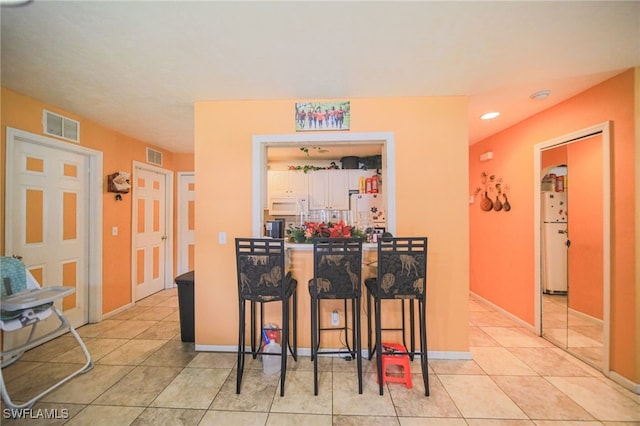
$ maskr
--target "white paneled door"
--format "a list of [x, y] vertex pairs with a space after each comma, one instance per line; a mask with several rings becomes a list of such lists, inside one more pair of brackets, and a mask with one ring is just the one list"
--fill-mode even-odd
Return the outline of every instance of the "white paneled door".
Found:
[[167, 255], [168, 236], [167, 231], [166, 199], [167, 177], [165, 173], [150, 167], [136, 166], [132, 183], [133, 193], [133, 238], [134, 242], [133, 259], [133, 272], [134, 296], [136, 301], [155, 293], [165, 288], [165, 267], [168, 260]]
[[177, 259], [178, 267], [177, 274], [188, 272], [194, 269], [195, 236], [195, 174], [191, 172], [178, 173], [178, 198], [177, 221]]
[[79, 326], [88, 322], [89, 313], [88, 298], [88, 217], [89, 213], [88, 176], [88, 158], [84, 155], [64, 150], [65, 143], [59, 143], [60, 149], [53, 146], [46, 146], [27, 140], [16, 138], [7, 159], [10, 163], [11, 175], [7, 177], [7, 192], [10, 199], [7, 203], [7, 255], [17, 255], [22, 257], [23, 261], [34, 277], [43, 287], [64, 285], [76, 288], [76, 292], [63, 300], [60, 307], [73, 326]]

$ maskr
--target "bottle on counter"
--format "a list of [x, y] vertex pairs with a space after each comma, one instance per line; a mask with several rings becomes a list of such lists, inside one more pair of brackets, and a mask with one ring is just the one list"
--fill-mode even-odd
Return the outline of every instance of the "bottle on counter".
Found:
[[378, 193], [378, 179], [377, 175], [373, 175], [372, 178], [371, 193]]

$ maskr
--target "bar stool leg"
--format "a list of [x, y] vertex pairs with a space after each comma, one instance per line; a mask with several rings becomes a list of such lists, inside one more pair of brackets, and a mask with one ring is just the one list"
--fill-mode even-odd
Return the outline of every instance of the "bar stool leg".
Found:
[[361, 300], [358, 296], [355, 300], [355, 307], [354, 311], [358, 313], [355, 317], [355, 320], [353, 325], [356, 333], [354, 345], [356, 352], [357, 367], [358, 381], [358, 386], [359, 394], [363, 393], [362, 366], [362, 347], [361, 338], [362, 340], [361, 331], [361, 315], [359, 315], [361, 308]]
[[379, 388], [379, 394], [383, 396], [383, 390], [384, 384], [382, 376], [382, 350], [381, 325], [381, 311], [380, 307], [381, 303], [381, 299], [377, 298], [375, 300], [375, 321], [376, 343], [376, 357], [377, 369]]
[[368, 360], [371, 360], [375, 352], [374, 341], [373, 343], [372, 336], [371, 319], [373, 314], [371, 306], [372, 306], [371, 301], [373, 297], [369, 291], [367, 291], [367, 332], [368, 342], [367, 346], [368, 350]]
[[281, 353], [280, 388], [280, 396], [283, 397], [284, 393], [286, 376], [287, 356], [288, 339], [289, 327], [289, 306], [287, 300], [282, 300], [282, 327], [281, 340], [282, 338]]
[[311, 305], [312, 313], [311, 324], [312, 329], [311, 334], [312, 341], [311, 348], [311, 357], [314, 364], [314, 395], [318, 395], [318, 357], [317, 355], [319, 342], [318, 317], [319, 304], [319, 300], [313, 300], [312, 298]]
[[244, 343], [245, 335], [245, 300], [240, 300], [239, 305], [239, 338], [238, 343], [237, 366], [237, 373], [236, 394], [240, 394], [241, 383], [243, 374], [244, 364], [244, 357], [245, 347]]
[[[293, 324], [292, 329], [293, 335], [292, 339], [293, 343], [293, 347], [292, 354], [293, 358], [297, 363], [297, 288], [292, 295], [293, 315]], [[290, 349], [291, 351], [291, 346]]]
[[426, 326], [426, 302], [422, 300], [419, 301], [420, 333], [421, 357], [421, 363], [422, 373], [425, 390], [425, 396], [429, 396], [430, 391], [429, 390], [428, 363], [428, 351], [427, 347]]

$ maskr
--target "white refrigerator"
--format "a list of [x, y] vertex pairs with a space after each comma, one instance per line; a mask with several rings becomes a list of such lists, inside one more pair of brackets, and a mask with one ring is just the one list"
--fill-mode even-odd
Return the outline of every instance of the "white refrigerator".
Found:
[[563, 294], [567, 292], [568, 284], [568, 227], [567, 196], [566, 192], [542, 192], [542, 199], [542, 283], [544, 293], [551, 294]]

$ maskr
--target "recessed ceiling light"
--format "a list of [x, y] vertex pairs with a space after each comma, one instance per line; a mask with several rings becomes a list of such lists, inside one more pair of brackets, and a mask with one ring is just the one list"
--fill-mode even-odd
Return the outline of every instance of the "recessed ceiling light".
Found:
[[550, 94], [550, 90], [540, 90], [530, 95], [530, 99], [535, 100], [542, 100], [547, 98]]
[[480, 117], [480, 118], [484, 120], [487, 120], [495, 118], [499, 116], [500, 114], [500, 112], [489, 112], [484, 114]]

